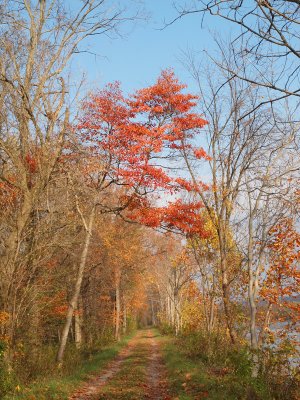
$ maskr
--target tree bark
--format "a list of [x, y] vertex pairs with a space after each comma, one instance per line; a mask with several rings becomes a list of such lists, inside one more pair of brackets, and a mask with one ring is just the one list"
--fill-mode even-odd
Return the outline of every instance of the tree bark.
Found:
[[75, 344], [77, 349], [80, 349], [82, 345], [82, 318], [80, 313], [81, 311], [81, 307], [77, 306], [77, 311], [74, 316], [75, 324]]
[[121, 312], [121, 308], [120, 289], [120, 271], [116, 271], [115, 276], [115, 288], [116, 302], [115, 307], [116, 305], [116, 313], [115, 332], [115, 337], [117, 341], [120, 341], [120, 326]]
[[152, 297], [150, 301], [151, 307], [151, 315], [152, 325], [155, 326], [156, 326], [157, 323], [156, 322], [155, 310], [154, 309], [153, 301]]
[[95, 213], [95, 207], [93, 207], [89, 218], [88, 227], [87, 225], [85, 240], [82, 252], [78, 271], [72, 298], [69, 304], [65, 324], [62, 332], [60, 346], [57, 355], [57, 362], [61, 364], [62, 363], [67, 341], [68, 336], [73, 317], [74, 311], [77, 307], [78, 300], [81, 288], [82, 281], [88, 252], [94, 221]]
[[229, 336], [232, 344], [235, 344], [236, 340], [235, 332], [234, 330], [232, 316], [230, 308], [230, 303], [229, 286], [227, 272], [226, 257], [225, 253], [222, 248], [224, 243], [220, 243], [220, 252], [221, 260], [220, 264], [221, 266], [222, 288], [222, 293], [224, 309], [226, 325], [228, 330]]
[[127, 332], [127, 311], [126, 302], [124, 298], [123, 299], [123, 334], [125, 335]]
[[211, 299], [210, 307], [209, 318], [208, 330], [209, 336], [212, 332], [214, 327], [215, 318], [214, 311], [215, 307], [214, 298], [213, 296]]

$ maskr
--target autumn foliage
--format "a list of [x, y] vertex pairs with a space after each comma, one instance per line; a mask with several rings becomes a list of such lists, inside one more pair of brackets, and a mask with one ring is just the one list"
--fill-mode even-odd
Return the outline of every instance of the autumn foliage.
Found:
[[[289, 34], [284, 21], [276, 31], [276, 21], [285, 19], [271, 0], [253, 2], [258, 13], [257, 27], [266, 27], [263, 35], [240, 20], [246, 30], [241, 36], [243, 48], [218, 46], [223, 56], [203, 75], [191, 56], [188, 62], [201, 96], [192, 94], [171, 69], [164, 69], [153, 83], [127, 94], [118, 81], [87, 93], [79, 93], [80, 103], [75, 102], [77, 78], [69, 68], [72, 54], [85, 52], [82, 42], [95, 35], [116, 32], [119, 24], [135, 19], [122, 9], [102, 0], [65, 2], [61, 0], [6, 0], [0, 4], [0, 323], [0, 396], [29, 398], [22, 387], [45, 376], [68, 374], [107, 344], [138, 328], [153, 325], [180, 338], [189, 354], [212, 375], [225, 377], [231, 373], [234, 391], [228, 390], [228, 398], [274, 399], [297, 398], [299, 338], [299, 248], [299, 126], [296, 103], [288, 100], [299, 92], [278, 88], [276, 68], [280, 67], [279, 82], [285, 70], [280, 53], [260, 53], [265, 39], [272, 46], [277, 40], [286, 47]], [[230, 12], [223, 17], [242, 16], [248, 2], [222, 0], [205, 11]], [[277, 60], [270, 70], [269, 80], [261, 74], [266, 69], [246, 71], [252, 54], [262, 68], [266, 60]], [[58, 398], [50, 386], [43, 383], [43, 393], [36, 398]], [[287, 81], [288, 86], [297, 80], [298, 65], [294, 66]], [[255, 42], [243, 42], [248, 33], [254, 34]], [[270, 100], [270, 93], [278, 89], [280, 96]], [[203, 390], [201, 396], [212, 395]], [[278, 2], [296, 4], [300, 1]]]
[[[20, 157], [24, 178], [13, 167], [0, 184], [0, 206], [6, 221], [5, 229], [11, 245], [10, 259], [6, 261], [11, 278], [7, 280], [7, 298], [3, 296], [0, 314], [1, 340], [11, 349], [22, 347], [22, 353], [12, 351], [11, 360], [16, 363], [28, 359], [31, 363], [22, 376], [23, 380], [29, 379], [27, 374], [38, 375], [41, 349], [49, 344], [56, 348], [65, 342], [59, 361], [70, 356], [70, 342], [74, 342], [77, 349], [92, 351], [99, 346], [123, 335], [138, 325], [154, 324], [177, 335], [185, 334], [200, 340], [191, 350], [203, 352], [203, 342], [207, 351], [206, 356], [210, 361], [221, 345], [229, 354], [231, 347], [227, 320], [224, 313], [224, 286], [233, 325], [241, 331], [237, 344], [244, 347], [247, 333], [244, 322], [248, 317], [245, 305], [245, 295], [248, 276], [245, 268], [246, 260], [236, 240], [235, 231], [223, 214], [230, 214], [232, 206], [227, 198], [229, 192], [222, 187], [221, 197], [216, 183], [205, 183], [190, 169], [216, 161], [198, 144], [207, 122], [196, 110], [199, 98], [186, 92], [186, 85], [179, 82], [172, 70], [164, 70], [153, 85], [125, 96], [118, 81], [90, 94], [83, 103], [79, 119], [68, 126], [68, 136], [44, 187], [39, 180], [49, 172], [42, 161], [54, 157], [51, 149], [47, 151], [34, 144]], [[266, 249], [268, 260], [260, 277], [259, 303], [262, 299], [267, 306], [259, 310], [259, 328], [263, 334], [270, 327], [269, 311], [274, 305], [277, 320], [295, 327], [299, 317], [299, 304], [290, 300], [296, 297], [299, 280], [299, 234], [293, 217], [280, 220], [268, 233]], [[224, 199], [223, 213], [219, 213], [216, 206]], [[15, 222], [14, 207], [19, 211]], [[26, 190], [19, 184], [23, 178]], [[18, 304], [13, 311], [9, 304]], [[226, 265], [220, 258], [226, 255]], [[262, 334], [264, 346], [268, 340]], [[26, 210], [27, 216], [20, 224]]]
[[290, 218], [286, 218], [275, 226], [270, 233], [271, 239], [269, 245], [269, 249], [271, 253], [270, 262], [270, 267], [267, 272], [266, 280], [261, 291], [262, 297], [271, 304], [280, 306], [285, 310], [290, 318], [296, 323], [300, 320], [300, 308], [296, 298], [299, 296], [300, 274], [299, 268], [300, 256], [300, 235], [295, 226], [295, 222]]
[[200, 228], [193, 228], [193, 219], [197, 219], [196, 213], [203, 205], [198, 202], [185, 205], [179, 200], [163, 207], [157, 207], [153, 202], [167, 194], [173, 194], [192, 191], [196, 188], [188, 179], [176, 176], [174, 167], [182, 151], [188, 152], [199, 159], [207, 159], [208, 157], [204, 150], [195, 148], [192, 143], [201, 132], [201, 128], [207, 123], [201, 115], [197, 114], [194, 110], [197, 103], [197, 96], [183, 93], [186, 86], [180, 83], [172, 71], [166, 70], [161, 75], [153, 86], [139, 90], [125, 98], [119, 83], [110, 84], [104, 89], [93, 94], [83, 104], [84, 114], [78, 126], [80, 139], [88, 149], [91, 157], [96, 159], [103, 170], [103, 185], [114, 183], [121, 186], [126, 187], [127, 193], [122, 200], [128, 202], [130, 210], [128, 217], [135, 219], [146, 225], [158, 227], [162, 224], [169, 228], [173, 227], [189, 231]]

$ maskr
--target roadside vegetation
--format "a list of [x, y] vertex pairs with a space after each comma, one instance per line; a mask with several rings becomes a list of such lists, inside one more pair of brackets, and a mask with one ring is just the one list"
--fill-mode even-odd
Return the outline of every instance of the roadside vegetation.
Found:
[[8, 394], [2, 398], [5, 400], [65, 400], [81, 385], [96, 373], [99, 374], [106, 367], [109, 362], [115, 358], [123, 347], [127, 345], [128, 341], [133, 335], [126, 337], [119, 342], [112, 343], [96, 350], [88, 352], [84, 351], [80, 353], [75, 351], [75, 348], [70, 348], [66, 354], [65, 364], [63, 369], [59, 370], [54, 367], [55, 353], [47, 359], [45, 356], [42, 365], [37, 366], [39, 373], [36, 380], [32, 380], [30, 384], [23, 380], [18, 379], [21, 374], [21, 370], [17, 376], [7, 376], [7, 381], [2, 383], [6, 385]]
[[297, 399], [299, 391], [299, 378], [286, 378], [285, 382], [276, 373], [276, 365], [283, 355], [278, 355], [278, 359], [268, 366], [269, 370], [253, 379], [251, 371], [253, 367], [249, 358], [249, 348], [245, 347], [232, 348], [223, 343], [214, 344], [214, 349], [208, 349], [202, 335], [194, 333], [171, 339], [168, 335], [161, 338], [167, 368], [169, 375], [170, 394], [181, 400], [203, 399], [220, 400], [248, 400]]
[[[225, 24], [237, 24], [243, 31], [230, 43], [217, 40], [214, 46], [217, 55], [201, 60], [189, 50], [181, 60], [193, 83], [193, 90], [168, 66], [150, 79], [144, 78], [148, 85], [124, 91], [120, 81], [100, 85], [88, 93], [78, 73], [77, 61], [94, 54], [93, 44], [105, 36], [121, 38], [123, 29], [130, 31], [136, 22], [143, 23], [142, 3], [150, 5], [150, 0], [114, 2], [110, 0], [5, 0], [0, 5], [0, 396], [6, 399], [33, 397], [39, 400], [66, 396], [89, 372], [99, 370], [119, 351], [123, 339], [138, 327], [155, 326], [177, 339], [166, 339], [166, 357], [174, 390], [191, 397], [198, 379], [201, 384], [198, 397], [295, 400], [299, 386], [299, 342], [300, 185], [299, 63], [298, 36], [300, 1], [217, 0], [185, 2], [176, 1], [176, 16], [170, 25], [190, 14], [221, 18]], [[139, 396], [138, 379], [145, 379], [145, 349], [139, 348], [135, 357], [134, 372], [127, 380], [127, 396]], [[123, 369], [103, 391], [114, 391], [116, 398], [124, 395], [119, 387], [131, 369], [129, 358]], [[200, 3], [207, 4], [204, 9], [196, 8]]]

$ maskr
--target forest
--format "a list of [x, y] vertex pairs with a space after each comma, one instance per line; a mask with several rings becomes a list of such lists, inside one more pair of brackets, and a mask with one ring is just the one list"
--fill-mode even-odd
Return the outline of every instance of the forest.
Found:
[[211, 25], [218, 21], [232, 29], [230, 38], [211, 37], [215, 49], [212, 55], [201, 56], [190, 49], [183, 52], [181, 64], [194, 88], [169, 64], [131, 91], [122, 81], [102, 82], [86, 91], [85, 81], [90, 78], [74, 71], [76, 58], [94, 56], [93, 43], [111, 34], [126, 47], [121, 27], [150, 23], [146, 12], [149, 1], [75, 0], [0, 0], [0, 384], [0, 398], [5, 400], [104, 399], [193, 399], [298, 400], [300, 390], [300, 313], [300, 232], [299, 71], [300, 1], [200, 0], [170, 2], [173, 18], [160, 17], [162, 30], [180, 29], [180, 22], [192, 16]]

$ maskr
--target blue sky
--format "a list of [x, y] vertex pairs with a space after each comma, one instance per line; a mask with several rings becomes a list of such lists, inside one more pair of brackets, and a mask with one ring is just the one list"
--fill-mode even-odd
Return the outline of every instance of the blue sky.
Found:
[[[217, 18], [205, 19], [205, 23], [201, 27], [201, 16], [197, 14], [190, 15], [177, 21], [173, 24], [162, 30], [165, 21], [171, 21], [177, 14], [172, 4], [174, 0], [140, 0], [144, 4], [149, 17], [147, 21], [141, 21], [134, 26], [127, 24], [122, 29], [125, 36], [118, 38], [110, 38], [102, 35], [91, 38], [85, 43], [85, 48], [99, 56], [95, 56], [84, 53], [77, 56], [72, 69], [76, 71], [74, 76], [79, 78], [85, 72], [85, 84], [82, 91], [83, 95], [88, 91], [103, 87], [107, 82], [120, 81], [125, 92], [130, 93], [137, 89], [150, 85], [155, 81], [162, 69], [173, 68], [180, 81], [187, 84], [190, 92], [197, 93], [198, 88], [186, 69], [179, 60], [183, 56], [182, 52], [188, 49], [198, 52], [197, 58], [205, 61], [207, 57], [204, 51], [213, 52], [215, 47], [211, 36], [216, 32], [224, 37], [224, 32], [229, 33], [227, 24]], [[201, 172], [203, 180], [207, 181], [210, 175], [208, 170], [208, 166], [204, 164]], [[198, 145], [207, 148], [205, 136], [200, 135], [197, 141]], [[122, 0], [122, 3], [131, 4], [138, 0]]]
[[[163, 30], [160, 30], [164, 20], [171, 21], [176, 14], [175, 10], [172, 5], [172, 0], [144, 0], [144, 4], [149, 17], [148, 21], [140, 21], [133, 29], [132, 24], [123, 27], [124, 37], [113, 39], [101, 35], [89, 40], [87, 44], [90, 50], [98, 54], [98, 56], [89, 55], [85, 53], [79, 56], [76, 61], [76, 68], [79, 73], [86, 72], [86, 83], [88, 88], [102, 87], [105, 83], [117, 80], [121, 81], [125, 91], [130, 92], [141, 87], [146, 86], [154, 82], [162, 69], [173, 68], [181, 80], [189, 84], [190, 90], [196, 91], [193, 81], [189, 77], [187, 72], [178, 59], [187, 48], [199, 51], [199, 57], [205, 58], [204, 50], [211, 51], [213, 44], [210, 33], [217, 30], [220, 34], [224, 29], [224, 23], [216, 18], [211, 21], [214, 25], [208, 26], [209, 20], [205, 21], [204, 27], [201, 27], [201, 16], [197, 14], [185, 17]], [[133, 3], [128, 0], [123, 0], [124, 3]]]

